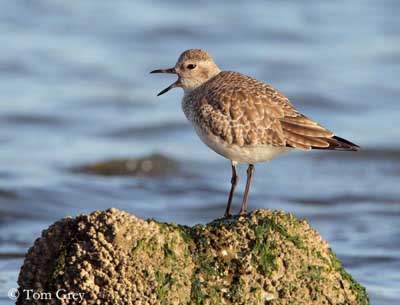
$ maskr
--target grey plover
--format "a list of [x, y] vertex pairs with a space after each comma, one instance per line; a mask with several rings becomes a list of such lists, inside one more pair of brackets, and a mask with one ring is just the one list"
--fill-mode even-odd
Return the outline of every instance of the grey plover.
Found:
[[231, 187], [225, 212], [225, 216], [229, 216], [232, 199], [238, 181], [237, 168], [238, 163], [248, 164], [246, 187], [240, 211], [240, 215], [247, 214], [247, 203], [250, 186], [256, 163], [260, 162], [269, 161], [281, 154], [296, 149], [307, 151], [314, 149], [319, 149], [343, 151], [359, 151], [359, 146], [335, 135], [330, 131], [297, 111], [288, 98], [272, 87], [251, 77], [236, 72], [220, 70], [208, 52], [200, 49], [191, 49], [182, 53], [173, 68], [155, 70], [150, 73], [168, 73], [177, 74], [178, 80], [160, 92], [158, 96], [176, 87], [181, 87], [184, 91], [182, 102], [183, 111], [202, 141], [214, 151], [230, 160], [232, 169]]

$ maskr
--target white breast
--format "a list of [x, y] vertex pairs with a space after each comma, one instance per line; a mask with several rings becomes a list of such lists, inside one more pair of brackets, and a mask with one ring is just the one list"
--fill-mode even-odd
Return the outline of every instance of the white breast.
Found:
[[202, 131], [198, 126], [194, 126], [197, 134], [204, 143], [213, 150], [217, 153], [233, 161], [241, 163], [249, 164], [253, 164], [261, 162], [269, 161], [280, 155], [284, 153], [293, 150], [289, 147], [277, 147], [268, 145], [246, 146], [241, 147], [235, 144], [229, 144], [219, 137], [212, 134], [207, 134]]

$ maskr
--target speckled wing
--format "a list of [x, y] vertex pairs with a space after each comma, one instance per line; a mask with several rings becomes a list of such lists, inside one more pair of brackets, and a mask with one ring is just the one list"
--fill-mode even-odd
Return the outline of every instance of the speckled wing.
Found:
[[285, 96], [273, 88], [257, 80], [235, 72], [222, 72], [201, 87], [199, 91], [194, 93], [198, 102], [196, 106], [197, 112], [195, 116], [198, 120], [197, 124], [205, 131], [218, 136], [229, 144], [235, 144], [242, 147], [247, 146], [270, 145], [278, 147], [292, 147], [307, 151], [313, 148], [328, 148], [330, 144], [329, 139], [333, 137], [333, 133], [299, 113]]

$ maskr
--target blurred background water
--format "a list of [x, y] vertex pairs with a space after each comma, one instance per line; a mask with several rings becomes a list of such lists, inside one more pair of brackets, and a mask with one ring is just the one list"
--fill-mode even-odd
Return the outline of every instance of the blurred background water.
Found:
[[[307, 219], [329, 242], [351, 274], [366, 287], [374, 305], [398, 304], [400, 289], [400, 148], [399, 105], [400, 89], [400, 2], [395, 0], [309, 1], [255, 1], [219, 2], [208, 0], [194, 1], [69, 1], [65, 0], [0, 1], [0, 305], [12, 303], [7, 297], [8, 289], [15, 286], [25, 251], [48, 225], [62, 217], [112, 207], [123, 209], [142, 217], [189, 224], [204, 223], [222, 215], [229, 190], [230, 166], [228, 161], [217, 155], [202, 144], [186, 121], [180, 107], [181, 91], [176, 89], [158, 99], [155, 94], [175, 80], [174, 76], [149, 75], [149, 70], [173, 66], [180, 52], [191, 47], [207, 49], [222, 69], [239, 71], [267, 82], [286, 94], [302, 112], [344, 137], [361, 145], [363, 149], [360, 153], [317, 152], [288, 154], [269, 164], [258, 165], [250, 199], [250, 208], [284, 209]], [[92, 174], [84, 165], [115, 159], [132, 159], [127, 164], [133, 176]], [[245, 180], [245, 166], [240, 171], [241, 177], [234, 208], [238, 211]]]

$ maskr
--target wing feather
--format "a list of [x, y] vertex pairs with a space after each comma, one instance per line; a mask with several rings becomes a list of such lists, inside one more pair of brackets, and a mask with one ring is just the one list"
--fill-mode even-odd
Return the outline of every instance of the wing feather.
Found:
[[[229, 144], [234, 144], [239, 146], [270, 145], [281, 147], [289, 146], [303, 150], [309, 150], [313, 148], [328, 149], [339, 147], [332, 132], [298, 112], [289, 100], [282, 94], [271, 86], [249, 77], [235, 72], [222, 72], [197, 89], [187, 97], [196, 114], [191, 117], [204, 131], [219, 136]], [[342, 148], [346, 145], [341, 144]]]

